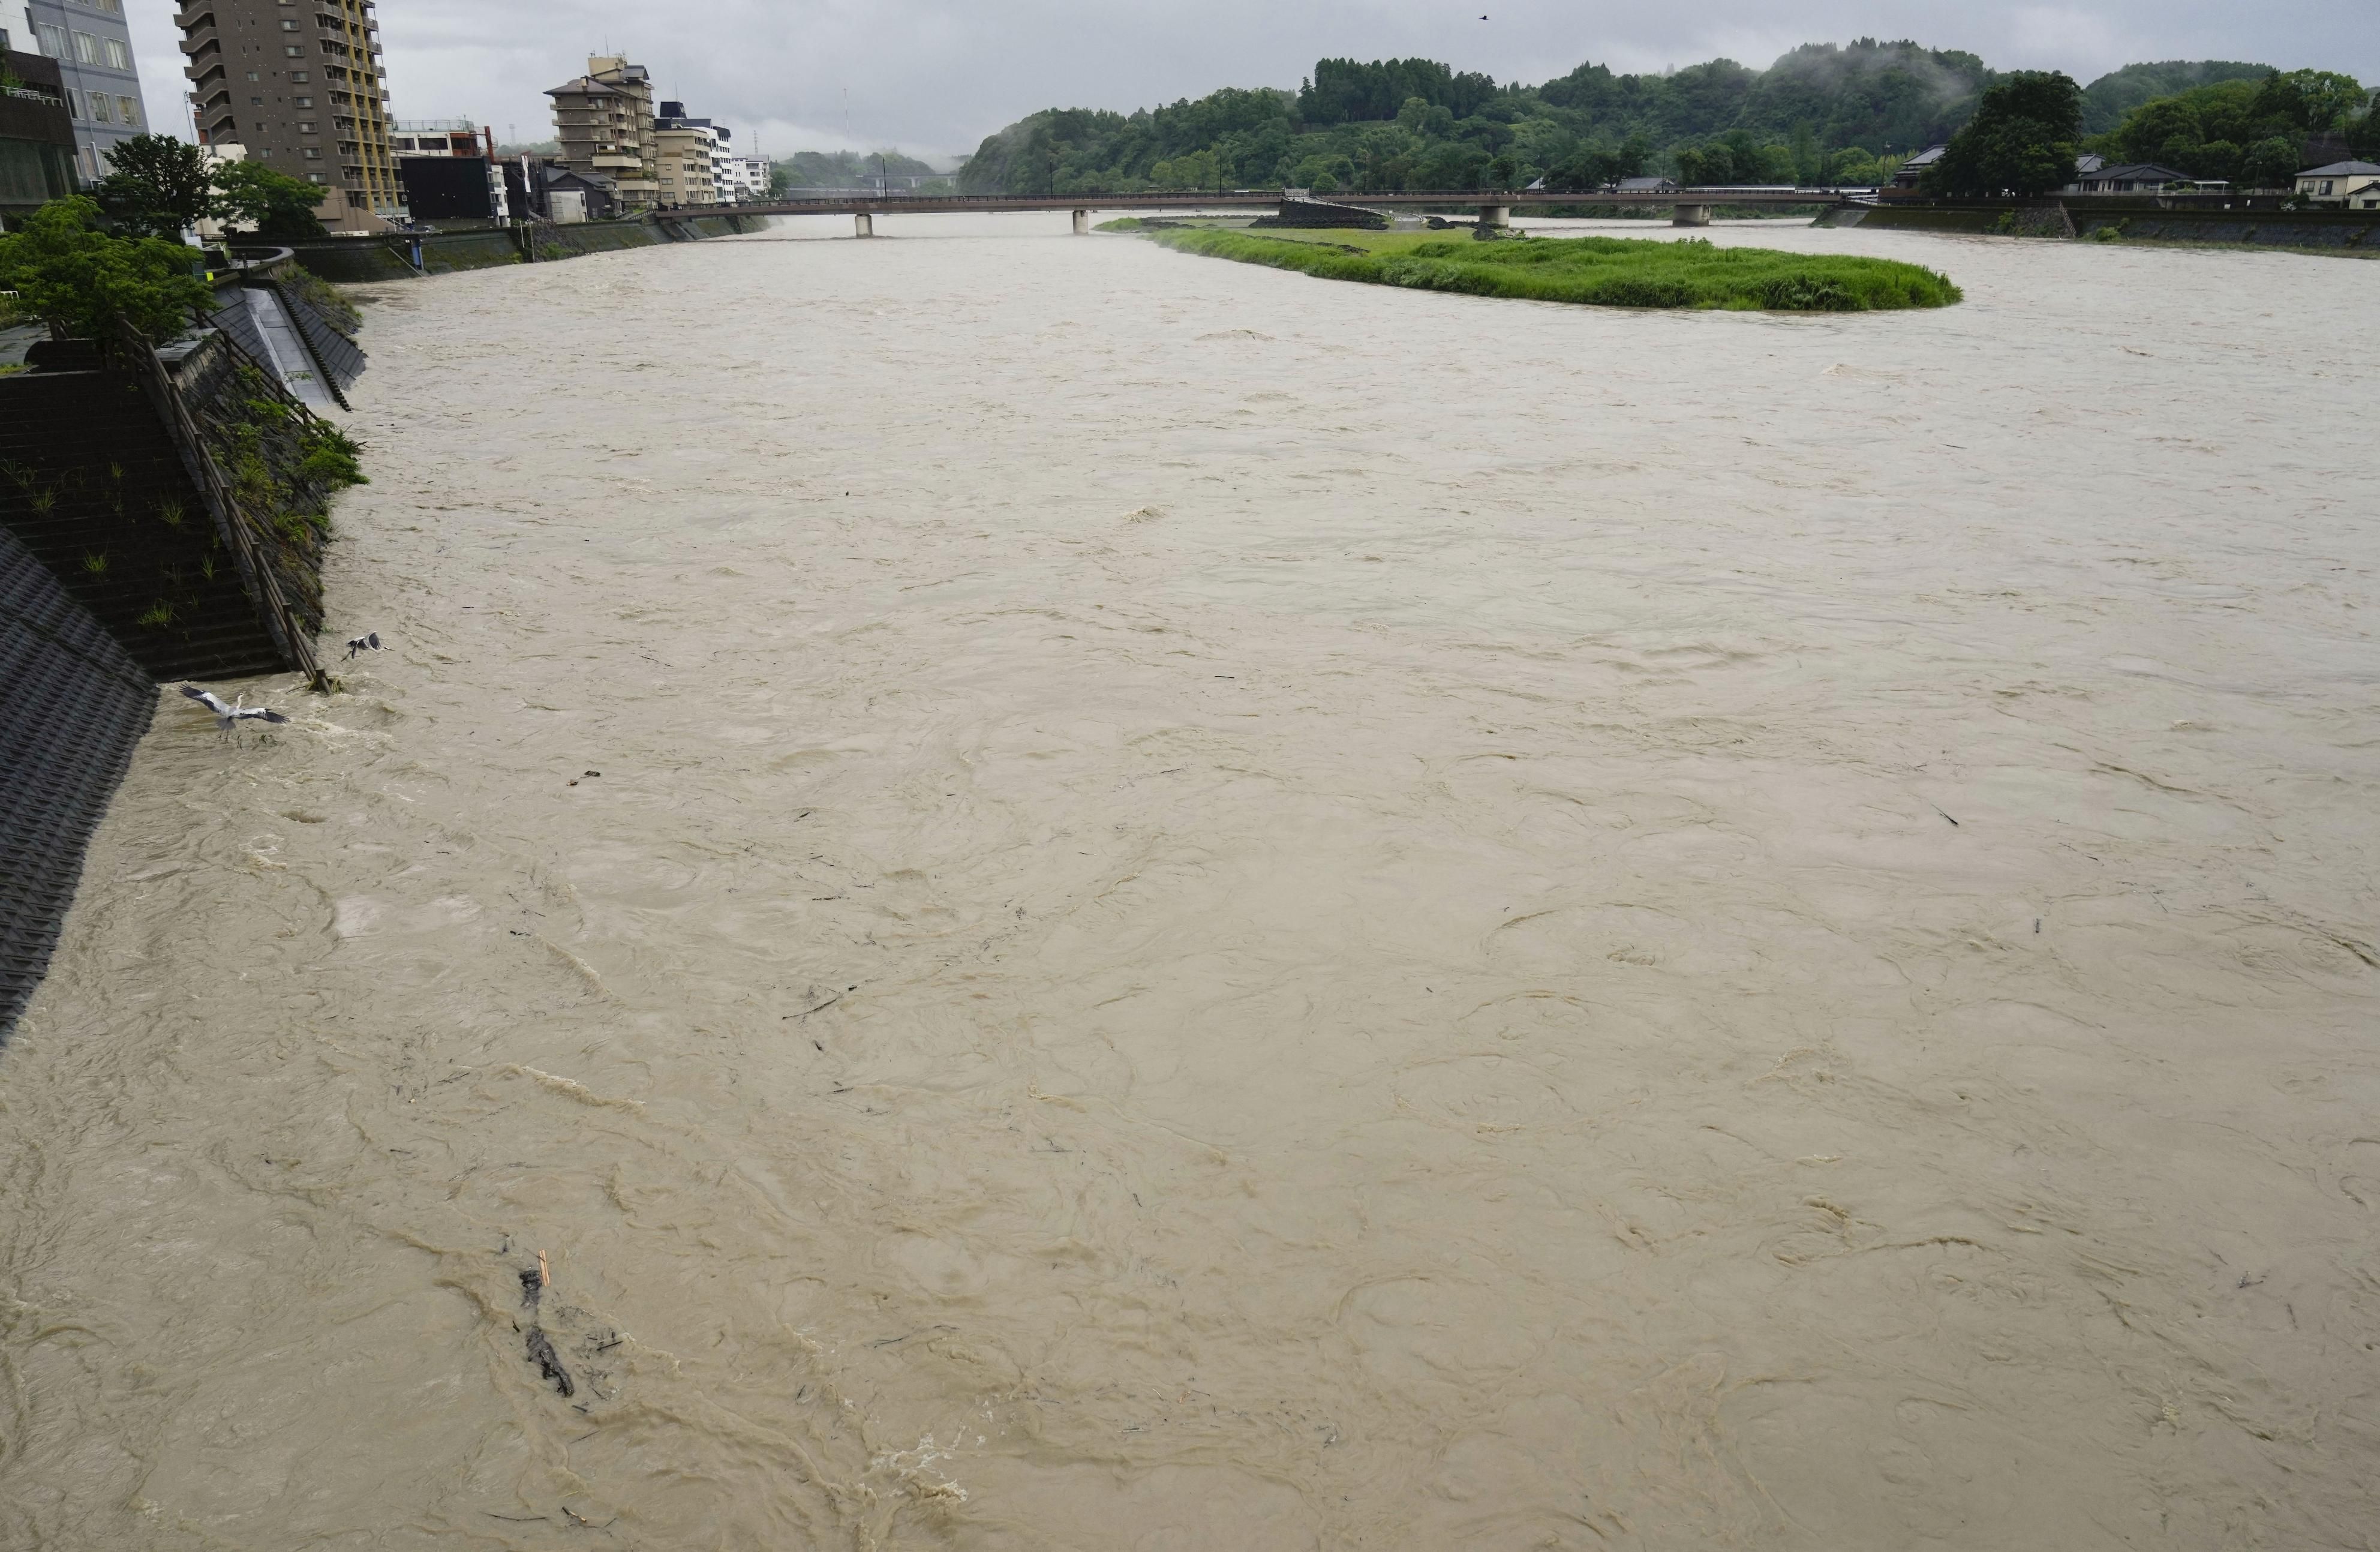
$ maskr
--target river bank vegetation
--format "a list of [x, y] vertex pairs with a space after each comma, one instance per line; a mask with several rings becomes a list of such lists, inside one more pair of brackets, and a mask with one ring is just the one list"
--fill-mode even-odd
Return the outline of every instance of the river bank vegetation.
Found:
[[1852, 312], [1947, 306], [1963, 298], [1947, 276], [1914, 264], [1864, 257], [1796, 254], [1764, 249], [1716, 246], [1702, 238], [1670, 240], [1595, 237], [1561, 239], [1452, 240], [1428, 234], [1321, 232], [1293, 238], [1212, 228], [1183, 228], [1154, 233], [1149, 239], [1181, 251], [1291, 270], [1324, 278], [1490, 297], [1630, 308]]
[[[1803, 44], [1761, 71], [1723, 58], [1658, 75], [1621, 74], [1593, 62], [1538, 85], [1500, 81], [1430, 60], [1322, 59], [1298, 91], [1226, 88], [1196, 100], [1128, 113], [1071, 107], [1037, 113], [988, 138], [958, 177], [965, 193], [1051, 195], [1298, 186], [1324, 194], [1524, 189], [1541, 178], [1552, 192], [1590, 192], [1621, 177], [1664, 174], [1689, 184], [1880, 185], [1914, 152], [1946, 141], [1973, 116], [1985, 91], [2006, 77], [1972, 54], [1862, 38], [1848, 45]], [[2129, 66], [2082, 88], [2082, 135], [2114, 135], [2159, 98], [2195, 92], [2262, 102], [2242, 122], [2182, 124], [2180, 133], [2238, 147], [2284, 139], [2289, 157], [2267, 148], [2265, 161], [2278, 165], [2358, 113], [2370, 121], [2362, 91], [2350, 78], [2233, 62], [2200, 61]], [[2124, 139], [2127, 149], [2153, 141], [2146, 127]]]

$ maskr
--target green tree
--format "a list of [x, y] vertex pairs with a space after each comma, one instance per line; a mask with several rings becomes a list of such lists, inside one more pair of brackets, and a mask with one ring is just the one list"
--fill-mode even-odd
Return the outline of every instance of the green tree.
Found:
[[2082, 102], [2079, 86], [2062, 72], [2019, 72], [2003, 78], [1984, 91], [1973, 118], [1949, 141], [1944, 156], [1926, 173], [1926, 191], [1954, 198], [2038, 197], [2070, 181], [2079, 147]]
[[216, 214], [227, 220], [243, 224], [261, 238], [276, 242], [300, 241], [323, 236], [325, 229], [313, 213], [327, 194], [323, 188], [271, 168], [260, 162], [244, 161], [224, 165], [216, 170]]
[[0, 238], [0, 288], [18, 291], [19, 312], [46, 323], [56, 337], [111, 338], [119, 319], [151, 342], [165, 341], [184, 332], [193, 312], [212, 303], [212, 289], [192, 273], [192, 252], [182, 244], [152, 237], [113, 237], [100, 227], [100, 207], [89, 198], [77, 197], [46, 203], [28, 217], [17, 233]]
[[2344, 126], [2351, 151], [2360, 158], [2380, 157], [2380, 95], [2375, 95], [2372, 104], [2360, 117], [2350, 119]]
[[2155, 100], [2133, 110], [2115, 133], [2117, 146], [2123, 158], [2135, 162], [2151, 162], [2172, 154], [2167, 148], [2179, 144], [2195, 146], [2204, 140], [2204, 128], [2198, 108], [2185, 97], [2178, 96]]
[[111, 172], [95, 186], [99, 202], [121, 230], [171, 239], [214, 212], [213, 165], [199, 148], [165, 135], [143, 134], [121, 142], [111, 154]]
[[2301, 147], [2297, 140], [2288, 136], [2275, 136], [2248, 147], [2241, 161], [2238, 181], [2244, 187], [2261, 189], [2284, 189], [2291, 187], [2296, 173], [2301, 168]]
[[2365, 105], [2368, 94], [2354, 78], [2338, 73], [2307, 69], [2269, 74], [2259, 87], [2253, 109], [2260, 118], [2277, 122], [2302, 133], [2317, 133], [2340, 128]]

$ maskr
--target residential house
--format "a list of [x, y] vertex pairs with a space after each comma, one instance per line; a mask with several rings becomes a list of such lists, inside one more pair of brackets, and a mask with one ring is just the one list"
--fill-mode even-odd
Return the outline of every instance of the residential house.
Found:
[[68, 111], [76, 143], [75, 160], [79, 177], [86, 182], [105, 176], [115, 145], [149, 130], [149, 121], [134, 61], [123, 0], [24, 0], [0, 7], [0, 24], [11, 21], [10, 11], [21, 12], [25, 28], [18, 37], [18, 46], [37, 45], [40, 53], [59, 66], [61, 92]]
[[585, 177], [605, 179], [623, 208], [646, 208], [660, 201], [659, 152], [651, 83], [647, 69], [618, 56], [591, 56], [586, 75], [545, 92], [552, 101], [560, 165]]
[[310, 0], [303, 7], [285, 0], [183, 0], [178, 13], [194, 116], [200, 144], [240, 144], [251, 159], [324, 189], [317, 216], [334, 231], [384, 231], [406, 214], [391, 140], [375, 6], [371, 0]]
[[2380, 208], [2368, 201], [2380, 201], [2380, 165], [2353, 160], [2338, 162], [2299, 173], [2295, 180], [2296, 193], [2313, 203], [2355, 209]]
[[2155, 164], [2102, 165], [2086, 172], [2078, 164], [2076, 177], [2060, 191], [2066, 194], [2153, 195], [2176, 183], [2194, 188], [2200, 186], [2191, 174]]
[[77, 189], [77, 145], [74, 124], [66, 105], [62, 67], [55, 60], [14, 49], [12, 34], [0, 28], [0, 66], [16, 83], [0, 91], [0, 217], [20, 217], [52, 200], [70, 196]]
[[1664, 177], [1641, 177], [1621, 179], [1613, 186], [1614, 191], [1628, 193], [1650, 193], [1674, 190], [1679, 187], [1674, 181]]
[[545, 214], [556, 224], [574, 224], [592, 220], [609, 220], [620, 213], [621, 207], [616, 185], [609, 177], [578, 172], [558, 163], [547, 162], [540, 165], [540, 193], [545, 203]]
[[1947, 144], [1936, 144], [1916, 154], [1904, 163], [1892, 178], [1890, 188], [1905, 191], [1916, 189], [1926, 171], [1940, 162], [1948, 149]]

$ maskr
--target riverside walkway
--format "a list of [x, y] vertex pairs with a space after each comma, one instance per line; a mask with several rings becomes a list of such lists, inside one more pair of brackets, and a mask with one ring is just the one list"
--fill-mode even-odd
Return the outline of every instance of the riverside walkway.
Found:
[[[932, 195], [862, 192], [716, 207], [741, 215], [853, 215], [858, 236], [873, 236], [873, 217], [880, 214], [1068, 211], [1074, 215], [1077, 232], [1087, 232], [1092, 211], [1197, 212], [1276, 207], [1285, 214], [1296, 204], [1317, 202], [1366, 209], [1475, 210], [1485, 225], [1506, 226], [1513, 210], [1587, 205], [1671, 209], [1676, 226], [1706, 226], [1715, 205], [1765, 208], [1852, 203], [1873, 198], [1874, 189], [1758, 186], [1559, 193], [1543, 191], [1382, 193], [1316, 199], [1281, 189], [1052, 195]], [[709, 213], [705, 208], [665, 212], [662, 219]]]

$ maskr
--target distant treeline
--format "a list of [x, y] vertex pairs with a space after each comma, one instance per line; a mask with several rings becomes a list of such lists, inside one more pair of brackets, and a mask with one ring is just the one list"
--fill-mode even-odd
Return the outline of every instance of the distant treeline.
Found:
[[1354, 59], [1318, 60], [1312, 79], [1305, 82], [1297, 97], [1298, 116], [1304, 125], [1318, 128], [1357, 121], [1393, 119], [1406, 102], [1417, 99], [1429, 105], [1446, 108], [1458, 118], [1474, 116], [1500, 93], [1493, 77], [1476, 73], [1458, 74], [1446, 65], [1421, 58], [1361, 63]]
[[[2286, 187], [2311, 157], [2337, 160], [2336, 152], [2380, 155], [2380, 132], [2370, 93], [2352, 76], [2316, 70], [2278, 72], [2225, 66], [2240, 71], [2237, 76], [2204, 75], [2195, 82], [2168, 77], [2168, 94], [2152, 96], [2129, 108], [2113, 126], [2082, 141], [2082, 146], [2113, 161], [2160, 165], [2198, 179], [2225, 181], [2240, 187]], [[2084, 129], [2094, 128], [2086, 92]]]
[[[1595, 63], [1537, 86], [1504, 83], [1430, 60], [1322, 60], [1298, 92], [1238, 88], [1135, 113], [1051, 108], [990, 136], [958, 179], [967, 192], [1061, 194], [1291, 185], [1349, 192], [1523, 188], [1542, 177], [1556, 191], [1592, 191], [1617, 178], [1661, 172], [1693, 183], [1875, 183], [1887, 180], [1912, 153], [1945, 141], [1972, 116], [1982, 91], [2003, 78], [1973, 54], [1864, 38], [1847, 45], [1804, 44], [1759, 71], [1723, 58], [1661, 75], [1620, 74]], [[2084, 133], [2117, 134], [2139, 110], [2167, 96], [2239, 82], [2252, 97], [2271, 69], [2221, 61], [2131, 65], [2093, 83], [2082, 95]], [[2201, 145], [2232, 133], [2228, 122], [2196, 127]], [[2301, 141], [2323, 127], [2302, 125]]]

